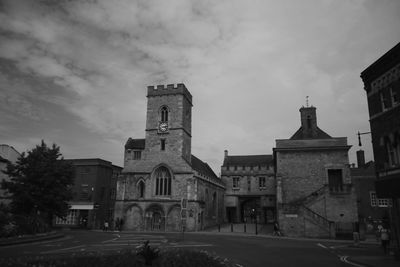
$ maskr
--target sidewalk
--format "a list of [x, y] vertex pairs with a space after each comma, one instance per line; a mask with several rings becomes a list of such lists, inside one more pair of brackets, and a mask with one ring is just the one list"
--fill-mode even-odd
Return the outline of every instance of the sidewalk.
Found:
[[52, 231], [52, 232], [34, 235], [22, 236], [18, 237], [6, 238], [1, 238], [0, 241], [0, 247], [3, 246], [8, 246], [22, 244], [27, 243], [31, 243], [44, 241], [61, 238], [64, 237], [64, 234], [54, 231]]
[[393, 250], [389, 255], [384, 255], [382, 247], [378, 244], [360, 244], [360, 247], [357, 248], [349, 246], [350, 247], [346, 249], [342, 249], [338, 250], [342, 253], [350, 256], [347, 257], [347, 261], [358, 264], [362, 266], [371, 267], [396, 267], [400, 266], [400, 261], [395, 259]]

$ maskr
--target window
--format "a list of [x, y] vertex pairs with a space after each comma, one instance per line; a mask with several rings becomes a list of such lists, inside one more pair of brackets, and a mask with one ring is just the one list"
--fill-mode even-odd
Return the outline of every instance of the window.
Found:
[[259, 177], [259, 189], [262, 190], [266, 188], [266, 178], [264, 177]]
[[113, 187], [110, 191], [110, 199], [113, 200], [115, 199], [116, 193], [116, 189], [114, 188]]
[[251, 191], [251, 183], [250, 176], [247, 181], [248, 187], [248, 191]]
[[338, 192], [343, 191], [343, 185], [342, 170], [340, 169], [329, 169], [328, 172], [328, 179], [329, 187], [330, 191], [334, 191]]
[[311, 129], [311, 116], [307, 116], [307, 128], [310, 129]]
[[399, 98], [397, 93], [394, 89], [393, 91], [393, 88], [390, 88], [390, 93], [392, 102], [392, 106], [394, 106], [398, 104], [399, 104]]
[[105, 187], [101, 187], [100, 198], [101, 199], [103, 199], [105, 194]]
[[237, 170], [237, 166], [235, 164], [234, 168], [235, 172]]
[[161, 122], [168, 122], [168, 108], [165, 106], [164, 105], [161, 109]]
[[134, 151], [133, 158], [135, 160], [140, 160], [141, 158], [141, 151]]
[[387, 110], [389, 107], [389, 103], [387, 102], [389, 102], [384, 93], [382, 92], [381, 91], [380, 96], [382, 111], [383, 111]]
[[138, 187], [139, 198], [143, 198], [144, 196], [145, 188], [145, 184], [143, 180], [141, 180], [140, 182], [139, 180]]
[[386, 145], [387, 155], [388, 153], [389, 166], [394, 166], [398, 164], [399, 162], [399, 161], [396, 149], [391, 143], [389, 138], [386, 138]]
[[237, 177], [233, 177], [233, 182], [232, 189], [237, 190], [239, 189], [240, 185], [240, 181], [239, 179], [241, 178]]
[[80, 200], [89, 200], [89, 189], [88, 184], [83, 184], [81, 185]]
[[78, 224], [79, 210], [73, 209], [74, 210], [69, 210], [67, 216], [64, 218], [56, 217], [56, 222], [54, 223], [59, 224], [72, 225], [76, 225]]
[[242, 169], [243, 170], [245, 170], [245, 166], [243, 164]]
[[373, 207], [377, 206], [377, 204], [376, 193], [374, 192], [370, 192], [371, 206]]
[[162, 196], [167, 195], [171, 195], [171, 178], [170, 173], [166, 167], [160, 167], [155, 171], [156, 183], [156, 191], [155, 189], [156, 195]]
[[161, 150], [164, 151], [165, 151], [165, 139], [161, 139]]
[[216, 214], [217, 202], [217, 194], [215, 191], [212, 196], [212, 214], [216, 215], [214, 214]]
[[377, 207], [375, 206], [382, 207], [387, 207], [392, 205], [392, 201], [391, 199], [381, 198], [377, 198], [376, 194], [377, 193], [372, 191], [370, 192], [371, 206], [373, 207]]

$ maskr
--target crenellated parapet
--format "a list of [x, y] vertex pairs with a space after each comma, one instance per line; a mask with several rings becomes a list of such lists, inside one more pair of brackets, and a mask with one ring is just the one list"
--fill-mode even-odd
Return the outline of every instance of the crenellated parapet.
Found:
[[147, 87], [148, 91], [147, 97], [154, 96], [170, 95], [181, 94], [185, 96], [192, 105], [192, 96], [186, 87], [183, 83], [179, 83], [177, 84], [169, 84], [165, 86], [166, 85], [149, 86]]

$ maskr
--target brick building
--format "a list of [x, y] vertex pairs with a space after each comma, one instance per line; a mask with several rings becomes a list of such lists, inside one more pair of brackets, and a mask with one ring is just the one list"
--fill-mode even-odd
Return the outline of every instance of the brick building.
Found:
[[272, 155], [240, 155], [230, 156], [226, 149], [223, 164], [221, 168], [221, 178], [224, 182], [226, 187], [225, 196], [225, 207], [226, 221], [234, 223], [243, 222], [251, 223], [257, 220], [257, 223], [273, 223], [275, 219], [275, 204], [276, 195], [274, 171], [274, 164]]
[[129, 138], [125, 145], [124, 164], [122, 175], [118, 180], [117, 187], [117, 198], [115, 206], [115, 217], [124, 220], [123, 228], [140, 231], [181, 231], [184, 227], [189, 231], [196, 231], [221, 222], [223, 218], [224, 185], [207, 164], [191, 154], [192, 118], [192, 96], [183, 83], [176, 86], [172, 85], [165, 86], [161, 85], [154, 87], [149, 85], [147, 93], [147, 108], [146, 131], [145, 139], [135, 139]]
[[277, 216], [281, 228], [286, 235], [291, 236], [332, 237], [342, 234], [349, 234], [353, 232], [353, 224], [358, 221], [357, 212], [356, 197], [350, 175], [348, 154], [349, 146], [345, 137], [332, 137], [320, 129], [317, 125], [316, 107], [302, 107], [300, 111], [301, 117], [301, 128], [289, 139], [276, 139], [276, 146], [273, 150], [275, 163], [277, 194]]
[[[12, 163], [15, 164], [17, 160], [20, 156], [20, 153], [17, 151], [11, 146], [5, 144], [1, 144], [0, 147], [0, 184], [2, 180], [4, 180], [9, 181], [9, 177], [1, 171], [6, 170], [6, 168], [8, 163]], [[0, 203], [2, 203], [8, 205], [11, 201], [9, 196], [5, 190], [1, 189], [1, 185], [0, 188]]]
[[71, 207], [66, 218], [55, 218], [54, 225], [59, 226], [90, 228], [100, 229], [106, 220], [111, 223], [115, 220], [113, 218], [115, 201], [117, 176], [121, 173], [122, 167], [116, 166], [107, 161], [97, 158], [91, 158], [89, 159], [67, 159], [66, 161], [72, 163], [74, 170], [74, 184], [72, 189], [73, 193], [73, 198], [69, 203]]
[[400, 42], [362, 72], [361, 76], [367, 96], [373, 149], [374, 154], [377, 178], [376, 185], [377, 198], [388, 198], [392, 199], [392, 208], [390, 209], [391, 227], [395, 237], [396, 237], [398, 246], [400, 241], [400, 173]]
[[354, 185], [357, 198], [357, 206], [360, 229], [360, 238], [363, 239], [370, 238], [375, 239], [376, 233], [378, 229], [378, 225], [381, 225], [387, 221], [389, 217], [388, 211], [390, 199], [386, 199], [378, 198], [376, 194], [375, 185], [376, 178], [375, 165], [373, 161], [365, 163], [363, 150], [359, 150], [357, 153], [357, 157], [358, 167], [352, 166], [350, 170], [351, 178]]

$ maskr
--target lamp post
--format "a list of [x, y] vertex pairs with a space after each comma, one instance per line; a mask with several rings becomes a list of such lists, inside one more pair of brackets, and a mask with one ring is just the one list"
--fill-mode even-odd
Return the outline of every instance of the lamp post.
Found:
[[361, 147], [362, 146], [361, 141], [361, 135], [370, 134], [372, 133], [370, 132], [366, 132], [360, 133], [359, 130], [357, 134], [358, 136], [358, 143], [359, 141], [358, 145]]

